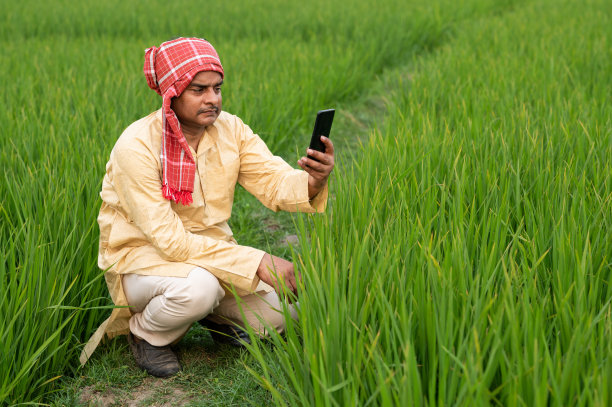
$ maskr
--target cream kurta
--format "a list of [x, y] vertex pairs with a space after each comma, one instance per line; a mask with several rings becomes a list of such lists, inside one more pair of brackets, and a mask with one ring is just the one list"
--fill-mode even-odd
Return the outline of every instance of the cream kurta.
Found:
[[[106, 270], [105, 277], [113, 302], [119, 306], [127, 305], [121, 282], [121, 274], [133, 273], [137, 274], [184, 277], [196, 266], [206, 269], [227, 285], [232, 285], [241, 292], [252, 292], [263, 287], [255, 273], [265, 252], [237, 244], [227, 223], [231, 213], [235, 184], [239, 183], [270, 209], [307, 212], [322, 212], [327, 203], [327, 187], [310, 202], [308, 195], [308, 173], [294, 169], [280, 158], [272, 155], [262, 140], [236, 116], [222, 112], [214, 124], [207, 129], [199, 144], [197, 153], [190, 149], [197, 162], [192, 204], [185, 206], [166, 200], [161, 193], [161, 148], [162, 118], [159, 110], [127, 127], [117, 142], [107, 164], [101, 192], [102, 204], [98, 219], [100, 228], [99, 267]], [[92, 337], [81, 354], [81, 363], [85, 363], [105, 334], [111, 337], [128, 332], [129, 308], [116, 308]]]

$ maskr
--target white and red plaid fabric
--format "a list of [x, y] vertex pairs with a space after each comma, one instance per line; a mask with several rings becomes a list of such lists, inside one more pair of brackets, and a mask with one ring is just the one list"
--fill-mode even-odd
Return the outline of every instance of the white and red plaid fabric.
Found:
[[162, 43], [159, 48], [152, 47], [145, 50], [144, 73], [150, 87], [162, 96], [162, 115], [163, 119], [161, 159], [162, 167], [162, 193], [165, 198], [187, 206], [192, 202], [192, 195], [195, 177], [195, 160], [181, 129], [177, 116], [171, 108], [171, 101], [173, 97], [179, 96], [189, 85], [197, 73], [204, 71], [215, 71], [225, 76], [218, 54], [210, 43], [205, 40], [197, 38], [178, 38], [173, 40]]

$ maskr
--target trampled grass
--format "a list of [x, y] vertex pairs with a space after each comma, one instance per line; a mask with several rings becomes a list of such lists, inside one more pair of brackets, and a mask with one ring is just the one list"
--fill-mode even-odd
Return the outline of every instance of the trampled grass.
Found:
[[[302, 6], [278, 0], [259, 2], [150, 2], [137, 5], [116, 1], [89, 3], [22, 1], [0, 16], [0, 38], [3, 48], [0, 166], [5, 170], [0, 186], [0, 347], [0, 404], [41, 401], [57, 376], [75, 371], [79, 347], [108, 313], [106, 288], [96, 265], [98, 193], [109, 150], [125, 126], [159, 106], [158, 96], [147, 88], [141, 73], [143, 48], [183, 34], [207, 37], [219, 50], [227, 75], [223, 107], [245, 119], [278, 153], [292, 160], [296, 146], [305, 145], [315, 110], [356, 99], [383, 70], [407, 65], [414, 71], [397, 80], [388, 113], [369, 141], [335, 172], [330, 214], [322, 217], [297, 217], [302, 242], [295, 259], [302, 263], [305, 288], [300, 300], [301, 323], [290, 326], [286, 341], [277, 340], [277, 349], [253, 348], [252, 355], [261, 363], [257, 375], [279, 405], [548, 405], [606, 405], [610, 402], [612, 265], [611, 92], [609, 48], [612, 40], [610, 10], [605, 1], [493, 1], [381, 2], [374, 10], [371, 2], [311, 2]], [[237, 194], [235, 232], [242, 244], [260, 244], [248, 211], [253, 201]]]

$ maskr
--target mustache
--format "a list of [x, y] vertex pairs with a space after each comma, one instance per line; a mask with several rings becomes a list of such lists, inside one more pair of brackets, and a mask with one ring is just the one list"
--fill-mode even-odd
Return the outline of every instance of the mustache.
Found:
[[215, 105], [208, 108], [204, 109], [202, 109], [198, 110], [198, 114], [201, 113], [212, 111], [219, 112], [219, 107]]

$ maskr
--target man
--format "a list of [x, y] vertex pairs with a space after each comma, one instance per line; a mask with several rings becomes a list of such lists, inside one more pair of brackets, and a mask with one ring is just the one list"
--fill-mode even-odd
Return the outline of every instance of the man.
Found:
[[[81, 354], [81, 363], [85, 362], [105, 334], [109, 337], [125, 333], [138, 365], [154, 376], [167, 377], [180, 371], [180, 364], [170, 345], [179, 341], [195, 320], [224, 334], [213, 335], [217, 339], [226, 338], [236, 344], [249, 339], [240, 328], [248, 324], [261, 335], [266, 335], [266, 326], [281, 331], [285, 328], [283, 318], [279, 312], [281, 281], [295, 294], [297, 283], [292, 263], [254, 248], [238, 245], [227, 223], [230, 216], [235, 185], [237, 181], [271, 210], [320, 212], [325, 209], [327, 197], [327, 180], [334, 166], [334, 149], [330, 139], [321, 137], [327, 152], [307, 151], [315, 160], [303, 156], [297, 163], [304, 171], [294, 169], [278, 157], [273, 156], [259, 137], [237, 117], [222, 111], [221, 89], [225, 75], [219, 57], [210, 43], [199, 38], [179, 38], [145, 50], [144, 71], [148, 85], [162, 96], [162, 108], [130, 125], [119, 138], [111, 153], [101, 191], [99, 266], [106, 271], [105, 276], [112, 299], [119, 306], [94, 334]], [[240, 306], [227, 290], [234, 287], [241, 296]]]

